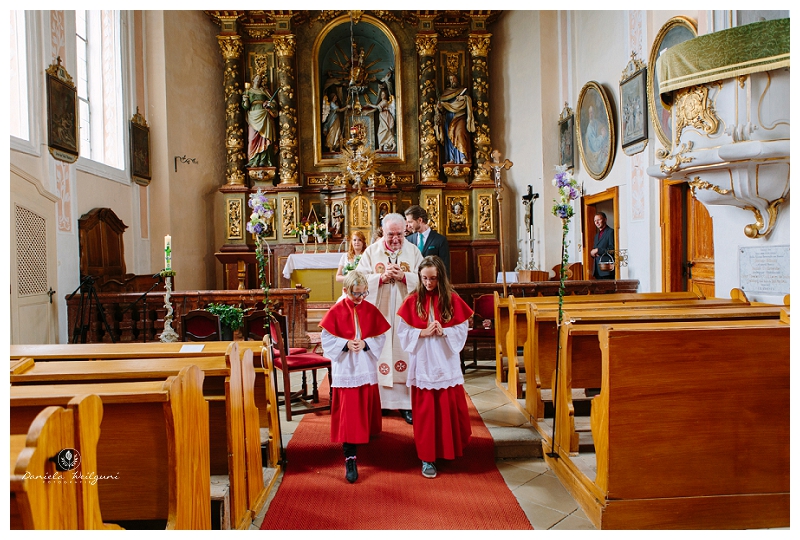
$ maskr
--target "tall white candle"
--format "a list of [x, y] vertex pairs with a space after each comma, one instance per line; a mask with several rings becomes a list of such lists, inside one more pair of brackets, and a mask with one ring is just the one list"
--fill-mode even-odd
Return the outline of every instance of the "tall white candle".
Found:
[[171, 271], [171, 236], [166, 234], [165, 239], [165, 268], [167, 271]]

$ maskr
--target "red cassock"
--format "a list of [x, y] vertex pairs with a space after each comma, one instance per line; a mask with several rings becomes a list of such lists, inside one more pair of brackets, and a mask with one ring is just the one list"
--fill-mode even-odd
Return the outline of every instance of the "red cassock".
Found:
[[[446, 335], [423, 338], [421, 344], [418, 332], [411, 331], [400, 333], [401, 342], [409, 337], [409, 349], [410, 368], [415, 372], [409, 375], [412, 402], [414, 438], [418, 456], [421, 460], [433, 462], [438, 458], [453, 459], [463, 455], [463, 449], [470, 440], [471, 430], [469, 411], [460, 368], [459, 354], [465, 342], [469, 319], [473, 312], [457, 294], [452, 294], [453, 316], [449, 321], [441, 323]], [[398, 314], [407, 326], [421, 330], [427, 327], [430, 313], [420, 316], [416, 309], [416, 293], [406, 299]], [[427, 295], [426, 303], [433, 306], [433, 318], [441, 322], [438, 306], [438, 295]], [[433, 380], [429, 376], [433, 373], [442, 373], [441, 379]]]
[[[371, 351], [341, 352], [343, 343], [339, 340], [332, 353], [326, 350], [326, 355], [332, 359], [332, 371], [331, 442], [338, 443], [364, 444], [381, 432], [382, 425], [380, 396], [377, 384], [376, 361], [384, 342], [383, 334], [390, 329], [390, 325], [376, 307], [366, 302], [355, 305], [350, 298], [346, 297], [333, 306], [320, 323], [321, 327], [330, 334], [331, 344], [337, 337], [341, 340], [351, 340], [357, 337], [370, 343]], [[356, 320], [359, 326], [356, 333]]]

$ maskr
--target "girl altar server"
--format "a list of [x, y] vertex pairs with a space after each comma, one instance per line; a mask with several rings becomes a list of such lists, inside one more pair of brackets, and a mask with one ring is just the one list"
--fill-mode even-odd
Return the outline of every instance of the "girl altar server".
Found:
[[398, 340], [409, 356], [407, 385], [411, 388], [414, 436], [418, 456], [422, 461], [422, 476], [435, 479], [437, 473], [435, 462], [437, 458], [452, 460], [463, 455], [463, 449], [471, 437], [471, 426], [459, 356], [466, 342], [469, 320], [474, 313], [455, 291], [449, 281], [442, 259], [437, 256], [429, 256], [424, 258], [418, 269], [419, 283], [415, 292], [407, 297], [398, 312], [399, 317]]
[[364, 300], [368, 294], [366, 277], [358, 271], [350, 271], [345, 278], [343, 290], [345, 297], [334, 305], [321, 321], [321, 340], [325, 357], [331, 359], [332, 398], [331, 409], [331, 442], [343, 444], [347, 482], [354, 483], [358, 477], [356, 462], [357, 445], [368, 443], [370, 438], [378, 435], [382, 428], [381, 407], [376, 365], [386, 339], [385, 333], [391, 326], [378, 309]]

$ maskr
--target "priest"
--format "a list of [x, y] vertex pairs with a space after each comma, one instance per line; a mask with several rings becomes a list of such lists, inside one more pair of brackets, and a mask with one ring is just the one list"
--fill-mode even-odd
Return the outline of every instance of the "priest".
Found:
[[366, 300], [376, 306], [392, 326], [378, 362], [378, 379], [382, 408], [400, 411], [401, 416], [410, 424], [413, 422], [410, 391], [406, 385], [408, 362], [408, 354], [402, 350], [397, 338], [398, 317], [397, 312], [406, 297], [415, 290], [419, 281], [417, 270], [423, 258], [419, 250], [405, 239], [406, 220], [402, 214], [392, 213], [384, 217], [382, 223], [383, 236], [365, 250], [356, 269], [367, 276], [369, 292]]

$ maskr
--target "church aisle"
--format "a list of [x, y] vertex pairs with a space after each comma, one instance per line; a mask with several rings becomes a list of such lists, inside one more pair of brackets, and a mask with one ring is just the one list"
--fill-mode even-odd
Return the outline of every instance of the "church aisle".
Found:
[[[498, 458], [497, 466], [507, 485], [512, 491], [534, 529], [573, 530], [594, 530], [594, 527], [577, 504], [546, 465], [541, 457]], [[513, 452], [514, 439], [525, 440], [525, 444], [536, 444], [537, 452], [541, 452], [539, 444], [530, 442], [532, 427], [495, 385], [493, 370], [468, 370], [465, 376], [465, 388], [487, 427], [498, 444], [504, 445], [504, 449], [496, 449], [502, 456]], [[284, 447], [304, 416], [296, 416], [291, 423], [281, 414], [281, 424]], [[272, 498], [280, 485], [281, 477], [270, 494], [267, 504], [251, 525], [251, 530], [259, 530]]]

